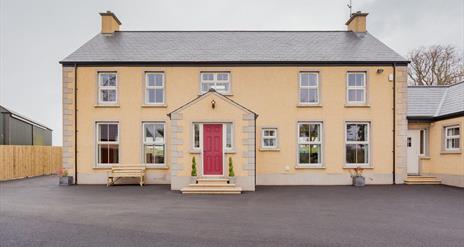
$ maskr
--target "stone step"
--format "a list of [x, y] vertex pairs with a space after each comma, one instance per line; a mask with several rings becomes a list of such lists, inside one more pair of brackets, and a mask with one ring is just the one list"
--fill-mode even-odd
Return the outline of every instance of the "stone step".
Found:
[[225, 178], [198, 178], [197, 181], [198, 184], [228, 184], [229, 179]]
[[182, 189], [181, 188], [181, 192], [184, 194], [241, 194], [241, 188], [239, 187], [224, 187], [204, 186], [192, 186], [194, 187], [189, 186]]
[[405, 180], [405, 184], [417, 184], [415, 185], [422, 184], [441, 184], [441, 180], [433, 176], [408, 176]]
[[200, 183], [198, 184], [191, 184], [188, 186], [193, 187], [235, 187], [235, 184], [221, 183], [208, 183], [204, 184]]

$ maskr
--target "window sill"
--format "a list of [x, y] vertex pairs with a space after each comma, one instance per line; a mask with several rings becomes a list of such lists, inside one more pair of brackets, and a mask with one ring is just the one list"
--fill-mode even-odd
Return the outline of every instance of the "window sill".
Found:
[[158, 169], [165, 170], [170, 168], [166, 165], [154, 165], [146, 164], [146, 168], [149, 169]]
[[144, 108], [165, 108], [168, 106], [165, 104], [145, 104], [140, 107]]
[[235, 149], [231, 149], [227, 150], [227, 149], [223, 152], [226, 154], [235, 154], [236, 152], [236, 150]]
[[280, 150], [280, 148], [261, 148], [263, 147], [259, 148], [259, 151], [262, 152], [279, 152]]
[[198, 150], [192, 149], [188, 152], [191, 154], [200, 154], [201, 152], [201, 150]]
[[[215, 91], [215, 92], [220, 94], [224, 96], [229, 96], [229, 97], [234, 95], [231, 93], [222, 93], [218, 91]], [[199, 93], [198, 96], [201, 96], [209, 92], [207, 91], [208, 92]]]
[[345, 104], [344, 107], [347, 108], [370, 108], [371, 106], [367, 104]]
[[93, 167], [93, 169], [98, 170], [107, 170], [112, 168], [112, 165], [97, 165]]
[[451, 150], [449, 151], [443, 150], [439, 153], [442, 155], [453, 154], [461, 154], [461, 150], [455, 150], [451, 151]]
[[343, 169], [354, 169], [360, 167], [358, 168], [365, 169], [374, 169], [374, 167], [369, 165], [346, 165], [346, 163], [343, 167]]
[[325, 169], [326, 167], [322, 165], [306, 165], [308, 166], [301, 165], [297, 165], [296, 164], [295, 169]]
[[322, 108], [322, 105], [320, 104], [297, 104], [297, 108]]
[[419, 156], [419, 159], [422, 160], [429, 160], [432, 158], [429, 156]]
[[94, 105], [95, 108], [120, 108], [120, 106], [116, 104], [112, 104], [114, 105], [110, 104], [106, 105], [102, 104], [97, 104], [99, 105]]

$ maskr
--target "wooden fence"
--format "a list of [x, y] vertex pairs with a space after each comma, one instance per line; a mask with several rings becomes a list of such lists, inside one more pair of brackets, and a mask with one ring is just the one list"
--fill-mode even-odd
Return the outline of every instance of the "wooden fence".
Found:
[[37, 176], [55, 174], [62, 166], [62, 147], [42, 146], [31, 146], [9, 145], [0, 145], [0, 181]]

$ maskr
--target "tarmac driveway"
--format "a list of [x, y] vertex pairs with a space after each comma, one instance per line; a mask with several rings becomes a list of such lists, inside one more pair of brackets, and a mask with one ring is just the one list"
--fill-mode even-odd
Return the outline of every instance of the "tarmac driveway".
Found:
[[442, 186], [367, 186], [361, 189], [348, 186], [314, 186], [258, 187], [256, 192], [245, 193], [238, 196], [184, 196], [177, 192], [169, 190], [169, 186], [150, 185], [142, 188], [137, 186], [81, 186], [61, 187], [57, 185], [58, 177], [41, 177], [0, 183], [0, 246], [202, 246], [442, 246], [464, 246], [464, 189]]

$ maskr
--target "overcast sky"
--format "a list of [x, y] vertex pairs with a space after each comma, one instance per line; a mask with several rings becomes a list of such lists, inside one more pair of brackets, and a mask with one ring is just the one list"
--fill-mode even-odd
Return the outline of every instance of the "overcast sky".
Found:
[[[62, 144], [61, 91], [61, 68], [58, 62], [94, 36], [100, 31], [100, 17], [97, 13], [109, 10], [113, 11], [122, 22], [121, 30], [345, 30], [345, 22], [348, 18], [347, 0], [211, 0], [130, 0], [125, 1], [111, 0], [0, 0], [0, 103], [53, 129], [53, 145]], [[405, 57], [409, 51], [417, 47], [438, 44], [453, 44], [462, 52], [464, 48], [464, 0], [353, 0], [353, 9], [369, 12], [367, 23], [368, 31]]]

